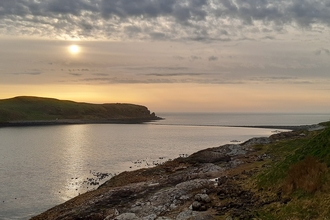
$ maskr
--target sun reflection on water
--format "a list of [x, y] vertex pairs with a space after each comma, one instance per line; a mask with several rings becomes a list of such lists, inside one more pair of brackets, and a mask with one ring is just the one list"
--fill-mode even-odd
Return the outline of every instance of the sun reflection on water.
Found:
[[87, 126], [83, 125], [71, 125], [65, 127], [65, 133], [62, 138], [66, 143], [66, 147], [63, 151], [63, 157], [66, 157], [65, 162], [62, 167], [64, 173], [66, 185], [62, 187], [62, 190], [58, 192], [59, 196], [65, 201], [78, 195], [87, 190], [82, 188], [83, 179], [85, 174], [85, 170], [87, 169], [86, 159], [87, 155], [86, 156], [87, 150], [85, 149], [89, 147], [88, 132]]

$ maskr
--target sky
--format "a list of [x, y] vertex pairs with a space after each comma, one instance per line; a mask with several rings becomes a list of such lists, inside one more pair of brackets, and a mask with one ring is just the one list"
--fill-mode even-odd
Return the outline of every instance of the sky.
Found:
[[154, 112], [295, 112], [308, 113], [329, 113], [330, 103], [330, 2], [325, 0], [77, 0], [0, 0], [0, 99], [23, 95], [47, 97], [93, 103], [132, 103], [144, 105]]

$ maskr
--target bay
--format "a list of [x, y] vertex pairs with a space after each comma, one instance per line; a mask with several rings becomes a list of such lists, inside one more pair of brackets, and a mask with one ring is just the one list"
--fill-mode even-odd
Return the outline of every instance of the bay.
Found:
[[251, 115], [241, 114], [163, 113], [158, 115], [166, 118], [166, 120], [143, 124], [101, 124], [16, 127], [0, 128], [0, 219], [27, 219], [52, 207], [89, 190], [98, 187], [85, 184], [87, 178], [94, 178], [96, 173], [105, 173], [113, 175], [126, 170], [131, 170], [145, 167], [184, 155], [188, 155], [199, 150], [211, 147], [216, 147], [228, 143], [232, 140], [244, 141], [253, 137], [268, 136], [272, 134], [272, 129], [222, 127], [222, 125], [269, 125], [277, 125], [282, 121], [286, 125], [311, 124], [328, 120], [329, 115], [312, 115], [255, 114]]

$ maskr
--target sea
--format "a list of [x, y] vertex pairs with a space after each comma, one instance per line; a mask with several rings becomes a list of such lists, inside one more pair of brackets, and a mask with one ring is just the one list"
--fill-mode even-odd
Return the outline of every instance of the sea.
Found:
[[141, 124], [97, 124], [63, 125], [19, 127], [8, 127], [0, 128], [0, 220], [24, 220], [43, 212], [78, 195], [97, 188], [102, 183], [121, 172], [154, 166], [178, 157], [184, 157], [203, 149], [220, 146], [235, 141], [243, 142], [253, 137], [262, 137], [269, 136], [274, 133], [274, 129], [235, 127], [229, 126], [294, 125], [308, 125], [330, 120], [330, 114], [314, 114], [244, 113], [158, 113], [164, 120]]

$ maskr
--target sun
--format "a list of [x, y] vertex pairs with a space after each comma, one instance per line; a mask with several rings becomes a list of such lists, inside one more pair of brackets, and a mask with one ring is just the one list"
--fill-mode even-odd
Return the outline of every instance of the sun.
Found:
[[69, 48], [70, 53], [73, 54], [78, 54], [80, 51], [80, 47], [77, 45], [70, 45]]

